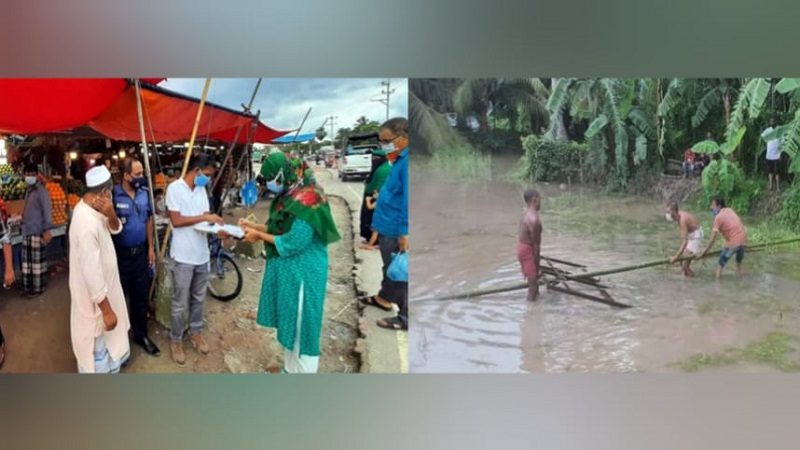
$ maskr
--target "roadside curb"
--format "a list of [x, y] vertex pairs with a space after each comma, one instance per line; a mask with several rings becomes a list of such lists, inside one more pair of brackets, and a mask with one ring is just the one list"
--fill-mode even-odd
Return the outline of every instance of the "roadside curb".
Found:
[[392, 313], [382, 312], [378, 313], [376, 308], [367, 308], [360, 304], [357, 299], [368, 295], [376, 287], [368, 285], [368, 278], [366, 263], [378, 264], [378, 272], [380, 272], [380, 259], [378, 255], [367, 255], [364, 250], [360, 249], [360, 217], [360, 210], [356, 209], [346, 197], [337, 193], [331, 193], [326, 190], [326, 196], [340, 198], [347, 206], [351, 214], [353, 241], [353, 248], [354, 264], [352, 269], [356, 307], [359, 315], [358, 322], [358, 337], [354, 351], [359, 354], [361, 364], [360, 373], [403, 373], [404, 369], [403, 359], [400, 354], [397, 332], [379, 329], [375, 323], [379, 318]]

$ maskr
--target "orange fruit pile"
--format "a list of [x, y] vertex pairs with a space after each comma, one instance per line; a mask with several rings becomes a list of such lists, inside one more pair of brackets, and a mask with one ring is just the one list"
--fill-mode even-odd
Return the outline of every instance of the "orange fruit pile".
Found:
[[53, 182], [49, 182], [45, 185], [50, 196], [52, 209], [52, 223], [56, 226], [60, 226], [67, 223], [67, 197], [60, 184]]
[[74, 209], [80, 200], [79, 196], [75, 194], [68, 194], [67, 197], [67, 203], [70, 209]]
[[159, 173], [155, 175], [154, 180], [155, 188], [158, 189], [166, 189], [167, 185], [167, 181], [166, 177], [163, 173]]

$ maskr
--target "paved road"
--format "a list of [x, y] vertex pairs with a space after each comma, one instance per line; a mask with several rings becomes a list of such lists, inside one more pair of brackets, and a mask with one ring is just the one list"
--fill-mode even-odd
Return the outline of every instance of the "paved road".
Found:
[[[408, 349], [407, 332], [385, 330], [376, 325], [377, 320], [392, 314], [369, 306], [362, 312], [361, 329], [365, 336], [362, 351], [362, 371], [372, 373], [408, 373]], [[377, 293], [382, 276], [380, 254], [376, 251], [366, 251], [359, 248], [360, 240], [358, 233], [360, 226], [359, 216], [363, 191], [363, 182], [359, 180], [344, 182], [340, 181], [336, 169], [327, 169], [314, 166], [317, 179], [328, 195], [335, 195], [345, 199], [353, 212], [353, 228], [357, 238], [354, 242], [356, 254], [356, 279], [357, 289], [369, 295]]]

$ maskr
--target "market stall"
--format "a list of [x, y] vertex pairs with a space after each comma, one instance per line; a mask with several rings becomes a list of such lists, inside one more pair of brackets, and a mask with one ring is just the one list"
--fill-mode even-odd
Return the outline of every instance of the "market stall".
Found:
[[[51, 233], [65, 242], [70, 212], [83, 194], [83, 176], [90, 166], [109, 161], [112, 172], [118, 161], [129, 155], [134, 155], [144, 161], [150, 186], [165, 191], [168, 183], [179, 177], [186, 161], [184, 155], [194, 150], [214, 154], [227, 163], [235, 153], [240, 161], [250, 152], [253, 143], [267, 143], [288, 133], [270, 128], [259, 120], [259, 114], [247, 111], [238, 111], [161, 88], [156, 85], [161, 79], [147, 80], [107, 79], [61, 80], [38, 79], [34, 80], [0, 80], [0, 135], [0, 139], [13, 137], [16, 150], [24, 157], [36, 156], [39, 160], [40, 173], [53, 203], [53, 221], [59, 225]], [[8, 202], [11, 215], [15, 216], [22, 212], [26, 188], [12, 166], [0, 169], [0, 193]], [[157, 231], [156, 248], [169, 234], [169, 220], [164, 216], [156, 216]], [[12, 231], [12, 243], [20, 242], [18, 216], [7, 223]], [[151, 201], [157, 208], [159, 201], [151, 196]]]

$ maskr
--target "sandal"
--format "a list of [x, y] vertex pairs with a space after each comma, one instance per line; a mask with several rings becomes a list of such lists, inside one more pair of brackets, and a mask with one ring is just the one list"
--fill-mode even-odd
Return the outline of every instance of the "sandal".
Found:
[[376, 296], [371, 296], [369, 297], [365, 297], [359, 298], [359, 303], [366, 306], [372, 306], [376, 307], [385, 311], [392, 311], [392, 306], [386, 307], [377, 302]]
[[379, 327], [392, 330], [402, 330], [407, 331], [408, 329], [399, 316], [394, 316], [394, 317], [382, 319], [376, 322]]

